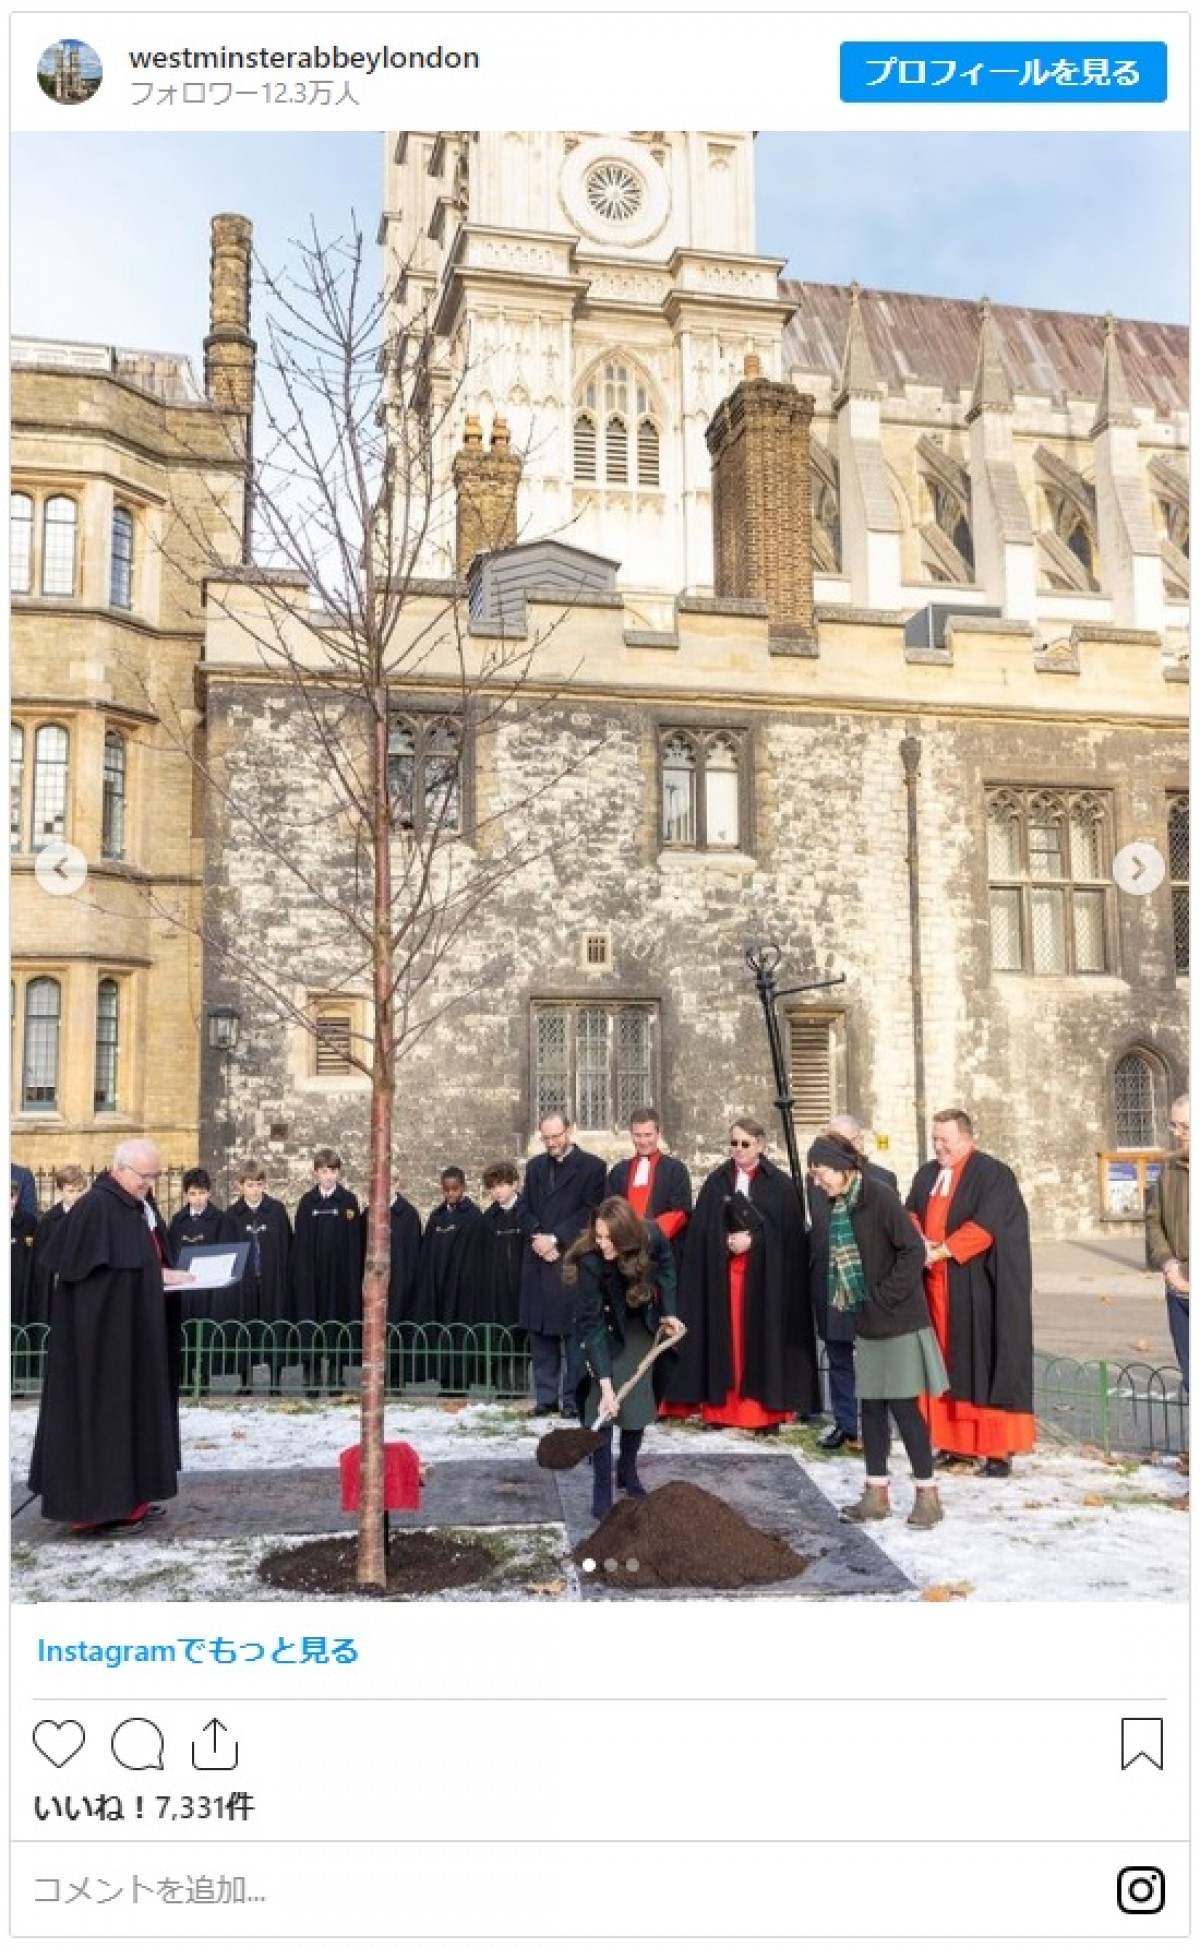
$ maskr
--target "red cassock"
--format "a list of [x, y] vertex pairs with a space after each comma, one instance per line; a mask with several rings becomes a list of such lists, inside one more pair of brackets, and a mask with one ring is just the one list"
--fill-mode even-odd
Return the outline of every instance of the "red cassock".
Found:
[[[639, 1158], [633, 1162], [626, 1192], [626, 1199], [639, 1217], [645, 1219], [651, 1199], [661, 1152], [657, 1151], [644, 1160], [650, 1164], [646, 1179], [642, 1184], [635, 1184], [634, 1178], [637, 1172]], [[667, 1211], [655, 1215], [653, 1220], [670, 1241], [682, 1231], [688, 1220], [686, 1211]]]
[[[1014, 1412], [953, 1398], [948, 1393], [940, 1397], [922, 1396], [920, 1403], [929, 1425], [933, 1446], [950, 1453], [983, 1458], [1001, 1458], [1034, 1451], [1037, 1424], [1033, 1413]], [[975, 1222], [962, 1223], [947, 1237], [946, 1226], [951, 1203], [968, 1156], [951, 1169], [949, 1184], [940, 1195], [935, 1187], [926, 1207], [923, 1235], [930, 1244], [946, 1244], [956, 1262], [965, 1263], [993, 1247], [992, 1234]], [[925, 1286], [933, 1327], [948, 1367], [950, 1363], [948, 1267], [944, 1260], [926, 1266]]]

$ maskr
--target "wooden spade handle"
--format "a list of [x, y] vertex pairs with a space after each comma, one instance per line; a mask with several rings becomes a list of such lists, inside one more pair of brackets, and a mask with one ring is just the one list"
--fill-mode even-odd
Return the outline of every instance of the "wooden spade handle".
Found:
[[[664, 1351], [678, 1344], [687, 1333], [687, 1325], [680, 1324], [679, 1329], [670, 1336], [663, 1337], [661, 1324], [654, 1344], [629, 1377], [615, 1393], [617, 1408]], [[591, 1431], [598, 1432], [609, 1422], [610, 1415], [602, 1413], [594, 1421]]]

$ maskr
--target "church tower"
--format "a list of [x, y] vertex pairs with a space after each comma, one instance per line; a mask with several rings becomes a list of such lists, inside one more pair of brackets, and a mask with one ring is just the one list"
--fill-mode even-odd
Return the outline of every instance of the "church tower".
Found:
[[[521, 460], [516, 533], [522, 541], [551, 537], [616, 560], [627, 612], [634, 627], [668, 627], [675, 595], [712, 591], [711, 469], [705, 436], [711, 417], [754, 356], [767, 379], [781, 378], [781, 336], [790, 308], [778, 295], [779, 262], [755, 253], [753, 137], [747, 132], [403, 132], [389, 137], [383, 240], [397, 305], [396, 338], [408, 347], [409, 394], [429, 406], [435, 444], [435, 505], [420, 570], [433, 576], [452, 573], [456, 554], [451, 469], [469, 415], [487, 435], [496, 416], [507, 421], [513, 451]], [[426, 357], [411, 356], [423, 338]]]

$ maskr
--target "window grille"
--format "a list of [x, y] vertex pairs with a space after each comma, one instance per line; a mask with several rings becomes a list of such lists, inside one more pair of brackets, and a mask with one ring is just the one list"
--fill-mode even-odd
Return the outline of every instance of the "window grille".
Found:
[[598, 1130], [624, 1128], [633, 1110], [655, 1097], [655, 1052], [657, 1036], [657, 1008], [651, 1004], [536, 1003], [533, 1014], [533, 1109], [536, 1122], [552, 1112], [567, 1116], [583, 1128]]
[[1104, 973], [1108, 969], [1111, 901], [1111, 799], [1105, 792], [1041, 790], [1006, 786], [989, 790], [986, 798], [989, 911], [993, 969], [1047, 975]]
[[34, 772], [32, 848], [38, 850], [48, 843], [65, 836], [68, 768], [68, 738], [66, 730], [57, 725], [43, 725], [36, 732], [34, 743]]
[[94, 1083], [94, 1109], [96, 1113], [114, 1111], [118, 1108], [119, 990], [117, 980], [106, 978], [98, 983], [97, 994]]
[[124, 857], [125, 847], [126, 773], [126, 751], [124, 738], [110, 730], [105, 737], [102, 795], [102, 854], [105, 858], [120, 859]]
[[1116, 1143], [1119, 1148], [1153, 1149], [1165, 1146], [1166, 1100], [1165, 1072], [1157, 1061], [1139, 1051], [1124, 1055], [1117, 1063], [1114, 1073], [1114, 1100]]
[[75, 591], [77, 509], [74, 501], [64, 496], [53, 496], [45, 502], [43, 529], [42, 595], [74, 596]]
[[637, 474], [639, 486], [657, 488], [660, 483], [660, 443], [657, 429], [651, 420], [643, 419], [638, 423], [637, 436]]
[[788, 1063], [790, 1084], [795, 1104], [794, 1113], [797, 1126], [806, 1130], [815, 1130], [826, 1125], [834, 1114], [834, 1077], [833, 1018], [803, 1009], [788, 1015]]
[[606, 481], [611, 484], [627, 484], [629, 472], [628, 431], [625, 421], [615, 414], [607, 421], [605, 429], [605, 467]]
[[1168, 796], [1168, 867], [1171, 886], [1175, 970], [1177, 974], [1188, 974], [1190, 969], [1189, 926], [1190, 864], [1189, 793], [1173, 793]]
[[582, 957], [584, 966], [593, 969], [609, 968], [611, 961], [611, 935], [607, 932], [588, 932], [583, 937], [583, 952]]
[[318, 1076], [347, 1075], [354, 1072], [351, 1057], [352, 1033], [352, 1017], [349, 1011], [323, 1011], [319, 1013], [314, 1027], [315, 1050], [315, 1071]]
[[23, 1110], [54, 1111], [58, 1106], [59, 1037], [61, 1014], [61, 989], [58, 981], [47, 976], [30, 980], [25, 991], [25, 1019], [21, 1101]]
[[588, 413], [580, 413], [574, 421], [574, 476], [578, 481], [593, 482], [597, 479], [597, 438], [595, 421]]
[[129, 510], [119, 507], [114, 510], [112, 522], [110, 569], [110, 601], [113, 606], [128, 608], [132, 605], [133, 554], [133, 520]]
[[32, 587], [33, 544], [33, 502], [31, 497], [23, 493], [13, 493], [10, 498], [10, 591], [15, 594], [29, 594]]

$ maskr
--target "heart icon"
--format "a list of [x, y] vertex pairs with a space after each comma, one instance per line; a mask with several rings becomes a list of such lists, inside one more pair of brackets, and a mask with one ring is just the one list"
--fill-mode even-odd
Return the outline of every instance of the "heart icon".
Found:
[[85, 1741], [84, 1727], [76, 1720], [70, 1719], [59, 1722], [52, 1720], [41, 1720], [33, 1729], [33, 1742], [38, 1752], [57, 1768], [63, 1768], [82, 1748]]

